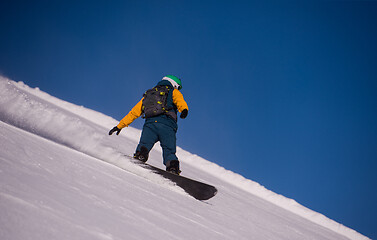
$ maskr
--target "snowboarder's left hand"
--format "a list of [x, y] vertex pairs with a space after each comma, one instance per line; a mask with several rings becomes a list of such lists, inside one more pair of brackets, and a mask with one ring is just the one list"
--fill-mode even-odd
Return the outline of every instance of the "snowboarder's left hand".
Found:
[[116, 135], [120, 135], [119, 134], [121, 130], [122, 129], [120, 129], [116, 126], [109, 131], [109, 135], [111, 135], [115, 132], [117, 132]]

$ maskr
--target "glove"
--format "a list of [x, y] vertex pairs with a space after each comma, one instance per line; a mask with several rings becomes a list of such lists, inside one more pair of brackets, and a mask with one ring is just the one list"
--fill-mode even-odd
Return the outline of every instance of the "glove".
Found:
[[189, 110], [185, 109], [181, 112], [180, 117], [182, 119], [186, 118], [188, 114], [188, 111]]
[[120, 129], [116, 126], [109, 131], [109, 135], [111, 135], [115, 132], [117, 132], [116, 135], [120, 135], [119, 134], [121, 130], [122, 129]]

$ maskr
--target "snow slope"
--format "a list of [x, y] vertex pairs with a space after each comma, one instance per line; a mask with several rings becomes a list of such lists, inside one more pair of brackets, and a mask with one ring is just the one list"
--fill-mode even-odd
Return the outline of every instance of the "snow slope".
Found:
[[[30, 88], [21, 82], [16, 83], [0, 76], [0, 239], [12, 240], [39, 239], [266, 239], [280, 239], [368, 239], [368, 238], [322, 215], [300, 205], [293, 200], [269, 191], [259, 184], [227, 170], [196, 155], [178, 148], [178, 157], [182, 160], [182, 175], [209, 183], [217, 187], [219, 191], [215, 197], [205, 202], [198, 201], [189, 196], [182, 190], [166, 180], [129, 162], [124, 154], [132, 154], [140, 136], [140, 130], [129, 127], [118, 136], [108, 136], [107, 133], [118, 121], [95, 111], [60, 100], [39, 90]], [[162, 168], [161, 150], [157, 144], [150, 156], [149, 163]]]

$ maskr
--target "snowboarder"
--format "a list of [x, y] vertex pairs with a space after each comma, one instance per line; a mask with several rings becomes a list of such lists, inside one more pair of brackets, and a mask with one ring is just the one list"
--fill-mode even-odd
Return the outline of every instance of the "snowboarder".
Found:
[[140, 140], [133, 157], [139, 160], [145, 162], [148, 160], [149, 153], [156, 142], [160, 141], [160, 144], [163, 150], [163, 162], [166, 167], [166, 171], [179, 175], [180, 172], [179, 161], [176, 155], [176, 133], [178, 128], [177, 121], [177, 111], [181, 112], [180, 118], [185, 119], [188, 114], [188, 106], [183, 97], [182, 93], [179, 91], [182, 87], [181, 80], [177, 77], [173, 75], [166, 75], [157, 85], [157, 86], [145, 92], [144, 96], [119, 123], [119, 124], [109, 131], [109, 135], [112, 135], [115, 131], [118, 136], [121, 130], [121, 129], [128, 126], [136, 119], [141, 116], [146, 119], [143, 128]]

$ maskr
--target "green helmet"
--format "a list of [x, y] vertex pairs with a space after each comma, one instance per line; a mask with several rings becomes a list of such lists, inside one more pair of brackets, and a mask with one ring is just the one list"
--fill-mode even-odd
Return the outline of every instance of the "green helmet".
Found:
[[173, 75], [167, 75], [161, 79], [164, 80], [168, 80], [173, 86], [175, 88], [179, 90], [183, 89], [182, 88], [181, 80], [177, 77]]

